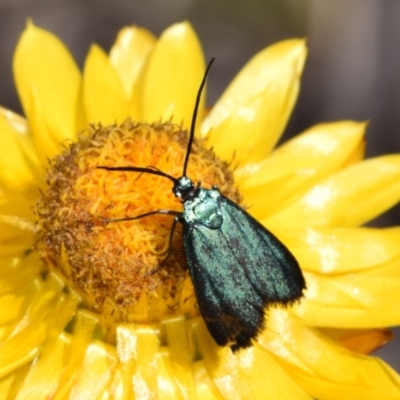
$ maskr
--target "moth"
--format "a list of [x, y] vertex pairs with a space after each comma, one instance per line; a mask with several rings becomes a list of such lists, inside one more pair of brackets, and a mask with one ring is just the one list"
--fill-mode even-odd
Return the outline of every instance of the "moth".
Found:
[[183, 212], [160, 209], [133, 217], [112, 220], [111, 222], [133, 220], [156, 214], [168, 214], [174, 217], [170, 235], [170, 245], [166, 258], [170, 253], [173, 234], [177, 223], [181, 222], [185, 255], [201, 314], [211, 335], [219, 346], [230, 346], [233, 351], [249, 347], [265, 326], [266, 310], [269, 306], [276, 304], [287, 306], [300, 299], [306, 286], [299, 264], [287, 248], [268, 230], [242, 208], [219, 192], [218, 187], [214, 186], [210, 189], [203, 188], [199, 183], [195, 184], [186, 174], [194, 137], [195, 126], [201, 95], [214, 57], [208, 65], [197, 94], [183, 168], [182, 176], [176, 178], [155, 168], [130, 166], [118, 167], [97, 166], [97, 168], [113, 171], [128, 171], [153, 174], [167, 178], [173, 183], [172, 192], [183, 203]]

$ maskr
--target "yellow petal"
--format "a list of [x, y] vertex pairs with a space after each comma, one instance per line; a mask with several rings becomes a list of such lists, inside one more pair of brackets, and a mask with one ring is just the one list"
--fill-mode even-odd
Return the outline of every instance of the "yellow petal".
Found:
[[307, 284], [306, 298], [290, 310], [301, 318], [309, 325], [323, 327], [350, 328], [373, 328], [400, 325], [400, 311], [398, 305], [400, 301], [400, 273], [390, 275], [387, 271], [398, 269], [399, 259], [396, 259], [387, 265], [355, 274], [352, 273], [334, 276], [325, 276], [309, 273], [304, 273]]
[[305, 229], [292, 229], [288, 230], [282, 229], [275, 232], [296, 257], [303, 269], [312, 272], [326, 274], [334, 274], [360, 271], [382, 265], [400, 256], [400, 228], [383, 229], [361, 228], [309, 228]]
[[[313, 186], [317, 182], [344, 167], [358, 150], [363, 139], [366, 124], [349, 121], [316, 125], [288, 142], [272, 153], [271, 157], [256, 165], [247, 164], [236, 172], [236, 176], [239, 176], [241, 190], [248, 204], [251, 205], [250, 212], [258, 218], [266, 217], [284, 208]], [[240, 178], [243, 174], [247, 175], [246, 179]]]
[[122, 380], [128, 394], [145, 398], [155, 398], [158, 388], [157, 376], [158, 362], [158, 352], [159, 348], [158, 329], [154, 328], [150, 326], [142, 325], [135, 327], [132, 325], [119, 325], [117, 332], [118, 337], [117, 346], [117, 354], [122, 367]]
[[197, 398], [207, 400], [221, 400], [222, 398], [216, 387], [208, 374], [203, 360], [199, 360], [194, 363], [194, 369], [196, 384]]
[[388, 329], [332, 329], [328, 328], [326, 329], [320, 329], [322, 333], [332, 338], [346, 348], [352, 351], [363, 354], [370, 354], [385, 345], [395, 337], [392, 331]]
[[34, 241], [34, 233], [27, 231], [22, 231], [19, 229], [9, 225], [9, 224], [0, 222], [0, 258], [16, 257], [20, 256], [30, 249], [32, 249], [32, 244]]
[[13, 220], [11, 225], [4, 216], [0, 215], [0, 258], [17, 257], [29, 250], [32, 249], [32, 244], [34, 241], [35, 235], [34, 231], [29, 229], [32, 225], [27, 221], [16, 218]]
[[28, 121], [23, 117], [13, 112], [12, 111], [0, 106], [0, 115], [7, 121], [10, 126], [24, 138], [29, 139], [30, 132], [29, 131]]
[[134, 383], [134, 392], [137, 398], [139, 394], [148, 398], [154, 398], [157, 391], [158, 384], [157, 380], [158, 358], [159, 341], [158, 336], [159, 330], [150, 326], [141, 325], [136, 329], [137, 341], [136, 368], [132, 378]]
[[240, 369], [232, 352], [228, 347], [218, 347], [210, 335], [202, 319], [193, 320], [193, 329], [199, 341], [201, 351], [207, 371], [214, 383], [217, 387], [223, 398], [251, 398], [250, 388], [246, 384], [243, 376], [240, 375]]
[[[260, 346], [256, 345], [238, 353], [238, 358], [240, 365], [248, 384], [251, 388], [255, 399], [264, 399], [267, 392], [269, 399], [283, 400], [312, 399], [290, 376], [284, 368], [278, 364], [271, 354]], [[256, 371], [268, 371], [268, 374], [260, 374]]]
[[31, 196], [31, 198], [23, 198], [19, 196], [4, 195], [0, 196], [0, 257], [15, 256], [19, 255], [31, 247], [34, 240], [35, 229], [34, 224], [34, 217], [30, 209], [32, 200], [35, 201], [35, 196]]
[[118, 73], [123, 84], [125, 92], [128, 98], [130, 98], [132, 94], [132, 88], [145, 62], [156, 42], [155, 36], [146, 29], [133, 26], [124, 28], [119, 32], [117, 38], [110, 51], [110, 61]]
[[226, 160], [231, 160], [234, 154], [235, 162], [240, 164], [259, 161], [266, 157], [279, 139], [290, 115], [299, 91], [299, 81], [306, 55], [305, 40], [292, 39], [272, 45], [253, 57], [236, 77], [203, 122], [201, 130], [202, 136], [209, 135], [209, 143], [220, 157]]
[[[268, 398], [272, 399], [311, 399], [306, 393], [293, 382], [289, 375], [285, 373], [284, 369], [280, 368], [273, 359], [263, 352], [257, 349], [243, 350], [237, 356], [233, 354], [229, 347], [218, 347], [211, 337], [203, 321], [200, 319], [193, 323], [193, 327], [197, 336], [204, 359], [205, 364], [209, 374], [218, 388], [223, 398], [230, 399], [264, 399], [268, 387]], [[256, 373], [256, 371], [269, 371], [270, 375]], [[285, 390], [281, 391], [284, 386]]]
[[91, 341], [94, 330], [99, 320], [91, 313], [83, 310], [81, 310], [76, 313], [74, 328], [71, 336], [69, 339], [69, 345], [62, 375], [59, 380], [59, 383], [57, 389], [57, 393], [54, 397], [54, 400], [58, 400], [65, 399], [70, 392], [72, 387], [77, 381], [82, 368], [86, 353]]
[[314, 187], [296, 201], [280, 212], [261, 221], [273, 231], [292, 226], [358, 226], [374, 218], [398, 202], [400, 198], [400, 155], [389, 155], [371, 159], [351, 166], [337, 173]]
[[[174, 378], [173, 370], [171, 366], [168, 351], [159, 351], [159, 359], [157, 375], [158, 375], [158, 395], [160, 399], [170, 400], [174, 400], [179, 399], [176, 389], [177, 387], [176, 382]], [[196, 394], [190, 398], [190, 395], [183, 391], [181, 391], [182, 395], [181, 399], [190, 399], [195, 398]]]
[[33, 141], [39, 161], [43, 169], [47, 169], [49, 164], [48, 160], [58, 154], [62, 151], [61, 143], [55, 138], [57, 130], [57, 128], [54, 123], [54, 119], [52, 115], [46, 113], [39, 101], [33, 101], [31, 104], [31, 115], [29, 121], [31, 129], [33, 133]]
[[60, 310], [57, 306], [53, 308], [52, 306], [56, 305], [60, 298], [58, 294], [62, 287], [62, 283], [54, 275], [50, 274], [47, 279], [46, 283], [44, 284], [30, 303], [23, 317], [19, 319], [17, 323], [10, 332], [8, 338], [4, 340], [0, 349], [0, 376], [3, 376], [19, 367], [35, 356], [39, 347], [47, 337], [48, 330]]
[[10, 125], [17, 134], [16, 137], [18, 141], [18, 144], [24, 157], [26, 163], [34, 176], [37, 184], [43, 180], [43, 171], [40, 167], [39, 161], [37, 156], [31, 134], [29, 128], [27, 120], [19, 115], [11, 111], [0, 106], [0, 118]]
[[169, 356], [170, 363], [172, 371], [172, 375], [182, 396], [190, 399], [195, 398], [195, 392], [192, 356], [187, 338], [185, 320], [183, 316], [164, 320], [167, 335]]
[[117, 364], [112, 377], [111, 378], [105, 390], [102, 398], [105, 399], [111, 399], [115, 400], [120, 399], [124, 399], [124, 395], [125, 395], [124, 389], [122, 385], [121, 373], [121, 369], [119, 364]]
[[116, 365], [116, 358], [111, 346], [101, 342], [94, 342], [87, 349], [81, 372], [76, 383], [71, 390], [72, 398], [80, 399], [84, 398], [101, 399], [113, 377], [113, 375]]
[[15, 372], [7, 376], [0, 380], [0, 392], [4, 399], [15, 399], [18, 393], [21, 383], [26, 375], [29, 364], [27, 364], [22, 366]]
[[48, 339], [42, 348], [40, 353], [33, 362], [25, 380], [18, 394], [17, 400], [28, 399], [41, 399], [43, 395], [48, 396], [52, 395], [58, 384], [62, 372], [64, 368], [64, 359], [66, 347], [66, 342], [61, 334], [66, 324], [72, 317], [75, 312], [75, 309], [78, 302], [78, 297], [71, 293], [70, 295], [61, 295], [53, 306], [53, 315], [49, 322]]
[[314, 398], [327, 400], [350, 399], [374, 400], [379, 399], [400, 399], [400, 377], [380, 359], [361, 355], [352, 352], [329, 340], [317, 331], [306, 327], [289, 317], [287, 311], [274, 309], [269, 311], [268, 329], [261, 334], [258, 340], [261, 346], [272, 352], [291, 377]]
[[135, 367], [136, 362], [137, 346], [137, 340], [136, 331], [133, 325], [125, 324], [127, 325], [120, 324], [117, 329], [116, 333], [117, 337], [117, 353], [121, 367], [121, 375], [124, 391], [126, 398], [133, 398], [134, 395], [132, 381], [132, 377]]
[[[16, 196], [4, 194], [0, 194], [0, 216], [19, 217], [33, 223], [35, 220], [34, 214], [30, 208], [32, 203], [38, 200], [36, 196], [32, 198], [26, 198], [22, 196]], [[2, 220], [6, 222], [4, 218]]]
[[46, 324], [52, 316], [53, 308], [59, 298], [59, 292], [63, 289], [63, 284], [60, 278], [51, 273], [47, 277], [46, 281], [42, 286], [37, 295], [29, 305], [25, 313], [12, 332], [12, 337], [15, 337], [19, 333], [21, 333], [31, 327], [35, 327], [40, 324]]
[[66, 348], [66, 343], [60, 336], [59, 338], [49, 343], [43, 348], [40, 356], [34, 362], [23, 384], [20, 388], [16, 400], [31, 400], [47, 398], [51, 398], [54, 391], [57, 386], [58, 379], [62, 371], [64, 356]]
[[[4, 294], [9, 292], [13, 292], [21, 288], [30, 282], [44, 270], [44, 266], [36, 252], [32, 252], [24, 257], [7, 259], [1, 258], [0, 281], [0, 294]], [[4, 313], [5, 308], [2, 309]]]
[[35, 186], [35, 178], [32, 170], [21, 148], [19, 141], [19, 135], [7, 122], [0, 114], [0, 146], [2, 153], [0, 160], [0, 181], [6, 186], [14, 190], [21, 192], [32, 190]]
[[7, 324], [11, 325], [2, 332], [2, 345], [9, 336], [11, 332], [15, 327], [17, 319], [21, 317], [26, 309], [29, 302], [34, 299], [34, 297], [37, 293], [37, 288], [34, 282], [29, 282], [25, 287], [17, 289], [12, 293], [5, 293], [0, 296], [0, 306], [2, 310], [0, 317], [0, 325], [4, 328]]
[[[78, 98], [81, 81], [80, 73], [69, 52], [59, 39], [50, 33], [33, 25], [30, 22], [20, 38], [15, 52], [13, 65], [16, 85], [26, 115], [30, 122], [35, 113], [40, 113], [39, 119], [43, 119], [47, 125], [51, 125], [51, 136], [45, 140], [53, 140], [56, 144], [75, 137], [77, 124], [76, 118]], [[31, 125], [33, 135], [35, 139], [42, 134], [36, 125]], [[48, 117], [52, 121], [47, 121]]]
[[[183, 122], [183, 127], [188, 128], [191, 122], [195, 100], [204, 72], [204, 59], [200, 43], [190, 24], [185, 22], [170, 26], [160, 37], [149, 59], [144, 75], [143, 93], [141, 111], [142, 120], [149, 123], [161, 120], [166, 121], [172, 118], [175, 123], [179, 124]], [[199, 109], [199, 122], [202, 117], [203, 102]]]
[[90, 123], [96, 123], [100, 122], [103, 125], [118, 123], [122, 123], [128, 116], [127, 112], [128, 108], [128, 99], [123, 87], [121, 80], [116, 71], [112, 66], [106, 53], [98, 45], [92, 45], [85, 62], [83, 84], [83, 100], [87, 122]]

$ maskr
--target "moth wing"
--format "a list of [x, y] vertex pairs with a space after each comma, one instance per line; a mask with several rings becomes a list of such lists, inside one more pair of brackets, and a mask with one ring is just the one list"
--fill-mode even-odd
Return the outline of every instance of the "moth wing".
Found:
[[248, 347], [264, 326], [266, 306], [278, 303], [285, 305], [292, 303], [301, 297], [305, 284], [299, 265], [287, 248], [271, 233], [245, 211], [227, 198], [221, 196], [220, 206], [224, 222], [219, 229], [211, 229], [199, 223], [189, 223], [183, 220], [183, 237], [186, 255], [200, 310], [210, 333], [220, 346], [230, 345], [233, 350]]
[[238, 246], [232, 246], [232, 251], [256, 290], [258, 290], [266, 305], [277, 303], [285, 305], [291, 304], [302, 297], [302, 293], [306, 286], [302, 272], [296, 259], [282, 242], [258, 221], [235, 203], [222, 196], [221, 206], [224, 211], [224, 222], [221, 228], [223, 235], [231, 241], [237, 237], [246, 244], [245, 248]]

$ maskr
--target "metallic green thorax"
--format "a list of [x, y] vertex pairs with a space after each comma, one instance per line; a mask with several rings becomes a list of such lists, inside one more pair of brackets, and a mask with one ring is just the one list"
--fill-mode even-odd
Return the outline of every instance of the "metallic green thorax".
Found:
[[196, 197], [186, 201], [184, 209], [183, 218], [187, 223], [199, 224], [211, 229], [219, 229], [223, 222], [222, 211], [219, 203], [221, 196], [218, 190], [215, 189], [211, 190], [207, 190], [202, 188], [198, 188]]

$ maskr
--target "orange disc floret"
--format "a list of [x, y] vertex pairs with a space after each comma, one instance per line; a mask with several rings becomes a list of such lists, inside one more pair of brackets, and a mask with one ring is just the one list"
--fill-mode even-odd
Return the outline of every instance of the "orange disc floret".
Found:
[[[171, 181], [163, 177], [143, 173], [97, 169], [101, 166], [126, 166], [155, 167], [175, 177], [181, 176], [188, 140], [188, 132], [173, 123], [136, 124], [127, 119], [121, 126], [91, 126], [78, 136], [78, 141], [52, 160], [47, 173], [48, 188], [36, 206], [40, 230], [37, 247], [44, 260], [54, 270], [60, 271], [71, 286], [78, 291], [89, 309], [101, 314], [106, 324], [122, 321], [131, 322], [151, 322], [176, 313], [184, 313], [191, 316], [198, 315], [197, 305], [187, 268], [183, 249], [181, 229], [179, 225], [173, 237], [171, 257], [163, 264], [168, 249], [172, 220], [170, 215], [154, 215], [131, 221], [113, 222], [109, 220], [131, 217], [159, 209], [182, 210], [182, 205], [173, 195]], [[218, 186], [224, 195], [240, 203], [240, 196], [234, 185], [232, 172], [227, 163], [218, 159], [210, 149], [206, 149], [202, 141], [195, 139], [190, 156], [188, 175], [194, 182], [201, 181], [204, 187]]]

